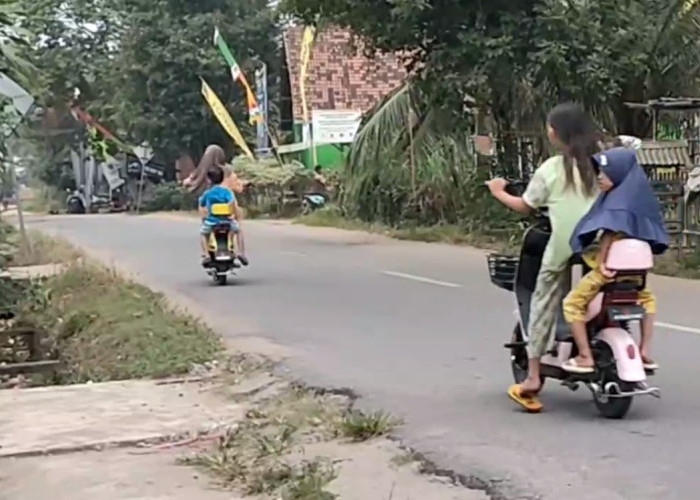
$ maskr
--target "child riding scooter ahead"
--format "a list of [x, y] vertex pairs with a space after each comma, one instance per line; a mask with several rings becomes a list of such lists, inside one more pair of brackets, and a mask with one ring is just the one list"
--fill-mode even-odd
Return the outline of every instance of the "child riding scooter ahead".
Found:
[[[200, 233], [200, 242], [202, 253], [202, 262], [204, 265], [209, 264], [210, 260], [208, 245], [209, 237], [214, 227], [219, 224], [228, 220], [231, 226], [231, 230], [236, 236], [238, 240], [238, 249], [244, 248], [240, 235], [240, 228], [236, 218], [239, 217], [240, 211], [235, 197], [232, 191], [222, 185], [224, 178], [224, 170], [219, 166], [212, 166], [208, 170], [206, 175], [210, 186], [202, 195], [199, 199], [199, 212], [203, 218]], [[212, 206], [217, 204], [227, 204], [230, 208], [229, 215], [224, 216], [212, 214]], [[236, 256], [242, 265], [248, 265], [248, 260], [243, 253]]]

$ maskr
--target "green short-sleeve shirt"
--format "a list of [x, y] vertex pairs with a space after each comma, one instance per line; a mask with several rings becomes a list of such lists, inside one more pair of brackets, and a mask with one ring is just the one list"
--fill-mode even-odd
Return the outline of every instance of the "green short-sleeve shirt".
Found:
[[572, 251], [569, 242], [575, 227], [580, 220], [589, 210], [596, 198], [597, 193], [587, 196], [583, 191], [578, 170], [574, 167], [574, 186], [567, 188], [565, 181], [564, 159], [560, 155], [549, 158], [536, 170], [523, 196], [523, 200], [532, 208], [547, 208], [552, 228], [552, 233], [543, 257], [542, 268], [557, 271], [563, 269], [572, 255]]

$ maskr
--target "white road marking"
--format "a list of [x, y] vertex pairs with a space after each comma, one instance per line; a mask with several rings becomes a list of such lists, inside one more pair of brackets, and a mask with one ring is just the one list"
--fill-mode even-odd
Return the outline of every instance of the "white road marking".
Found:
[[286, 255], [301, 257], [308, 257], [308, 254], [300, 252], [290, 251], [282, 251], [279, 253]]
[[[430, 278], [409, 274], [393, 271], [385, 270], [381, 273], [386, 275], [415, 281], [450, 288], [462, 288], [462, 285], [454, 283], [436, 280]], [[700, 328], [690, 327], [676, 324], [661, 322], [655, 322], [655, 325], [659, 327], [682, 332], [700, 335]]]
[[656, 326], [672, 330], [689, 333], [697, 335], [700, 335], [700, 328], [689, 327], [681, 325], [674, 324], [662, 322], [655, 322]]
[[397, 277], [434, 285], [451, 288], [461, 288], [463, 285], [443, 281], [435, 280], [430, 278], [398, 272], [385, 270], [381, 273], [390, 276]]

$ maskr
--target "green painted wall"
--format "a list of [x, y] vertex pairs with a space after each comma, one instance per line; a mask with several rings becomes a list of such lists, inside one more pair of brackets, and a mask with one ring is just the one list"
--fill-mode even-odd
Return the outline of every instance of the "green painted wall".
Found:
[[[316, 147], [317, 163], [325, 168], [334, 169], [343, 167], [349, 149], [349, 145], [322, 145]], [[312, 147], [297, 153], [290, 153], [284, 158], [295, 159], [301, 162], [305, 165], [310, 168], [314, 167]], [[303, 125], [301, 122], [295, 122], [294, 127], [294, 142], [299, 143], [303, 141], [302, 129]]]

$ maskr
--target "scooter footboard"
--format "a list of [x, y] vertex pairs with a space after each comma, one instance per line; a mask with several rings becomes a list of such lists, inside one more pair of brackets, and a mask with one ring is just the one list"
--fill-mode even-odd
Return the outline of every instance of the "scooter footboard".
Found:
[[621, 328], [605, 328], [597, 335], [597, 339], [603, 342], [609, 346], [614, 356], [616, 364], [618, 376], [622, 381], [631, 382], [641, 382], [646, 380], [646, 375], [639, 350], [632, 336], [625, 330]]

